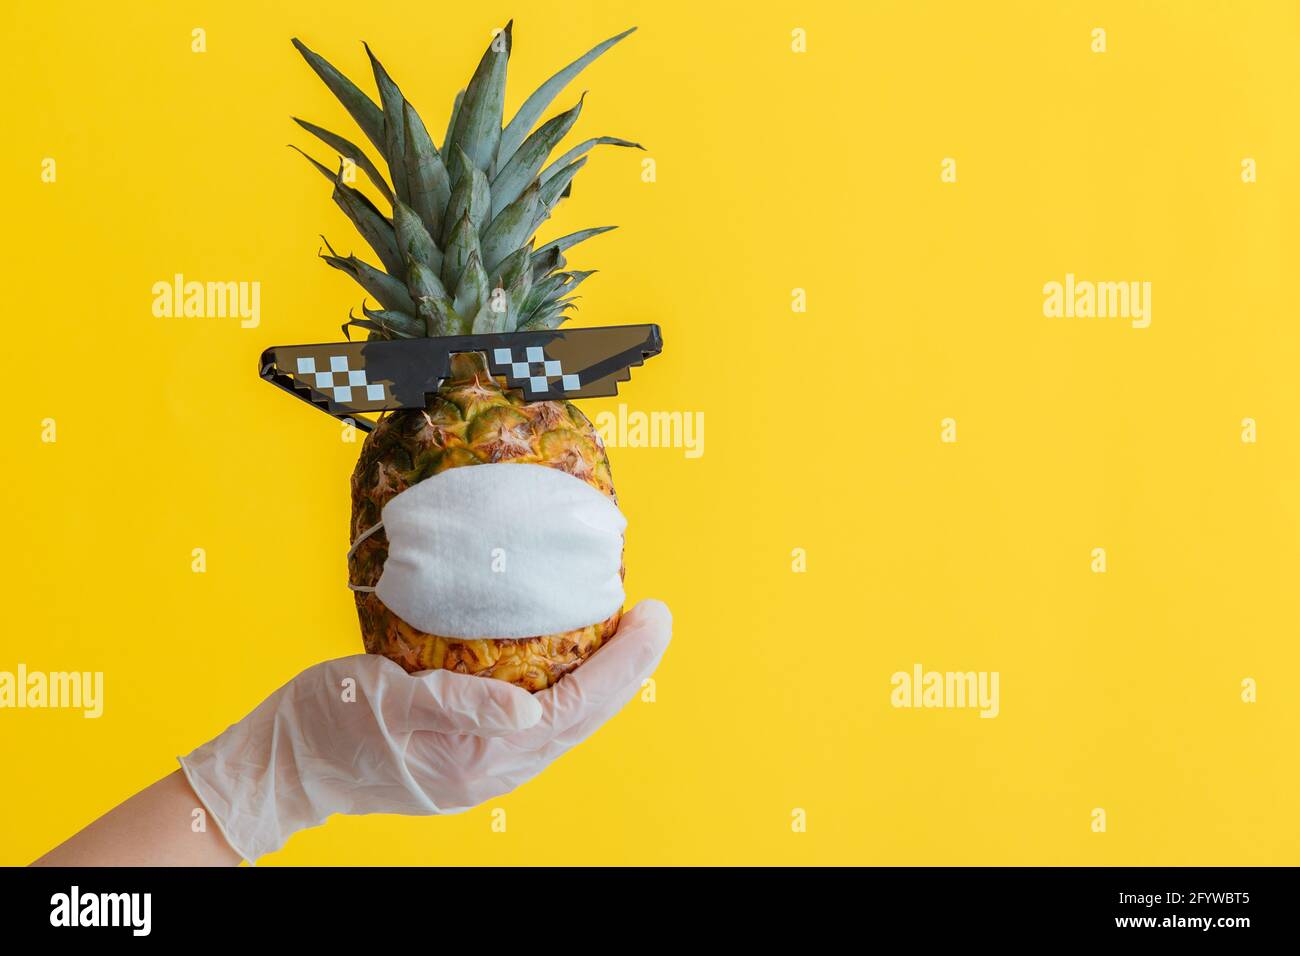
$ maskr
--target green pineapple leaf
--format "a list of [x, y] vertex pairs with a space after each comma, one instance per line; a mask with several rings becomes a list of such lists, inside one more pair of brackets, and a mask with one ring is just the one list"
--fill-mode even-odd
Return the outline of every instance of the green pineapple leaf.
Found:
[[468, 211], [461, 216], [453, 229], [450, 239], [444, 247], [443, 267], [441, 274], [444, 288], [457, 288], [471, 255], [479, 256], [480, 260], [478, 230], [473, 224]]
[[391, 274], [400, 275], [403, 270], [402, 261], [392, 223], [363, 194], [342, 182], [341, 172], [335, 178], [334, 200], [348, 217], [379, 258], [385, 269]]
[[537, 310], [558, 298], [561, 293], [568, 274], [564, 273], [553, 273], [539, 280], [534, 281], [530, 293], [523, 303], [522, 311], [525, 315], [529, 316]]
[[518, 329], [520, 331], [539, 331], [552, 330], [558, 328], [566, 318], [563, 314], [565, 306], [553, 306], [551, 307], [540, 307], [528, 316], [526, 320], [522, 322]]
[[407, 277], [407, 286], [412, 298], [417, 304], [421, 298], [430, 296], [445, 300], [449, 299], [445, 286], [440, 280], [437, 274], [426, 264], [417, 259], [413, 258], [408, 260]]
[[488, 263], [487, 270], [493, 274], [503, 260], [524, 244], [528, 237], [536, 227], [537, 211], [540, 204], [540, 189], [534, 182], [518, 198], [495, 217], [484, 233], [481, 240], [482, 259]]
[[476, 234], [481, 232], [488, 219], [491, 206], [490, 186], [484, 173], [473, 165], [464, 152], [457, 147], [455, 153], [457, 160], [456, 164], [459, 169], [468, 169], [468, 174], [460, 176], [459, 181], [455, 181], [445, 213], [443, 244], [444, 250], [451, 240], [451, 231], [455, 228], [462, 216], [468, 215]]
[[335, 181], [336, 177], [334, 170], [317, 161], [302, 149], [292, 144], [288, 144], [290, 148], [294, 150], [304, 157], [308, 162], [332, 183]]
[[446, 131], [440, 151], [444, 154], [448, 154], [453, 144], [453, 137], [455, 127], [466, 90], [462, 89], [455, 96]]
[[398, 199], [406, 203], [410, 202], [407, 172], [405, 166], [405, 99], [397, 86], [367, 44], [363, 44], [371, 63], [373, 75], [380, 94], [383, 116], [384, 147], [382, 151], [388, 162], [390, 176]]
[[362, 319], [357, 319], [349, 314], [349, 320], [341, 325], [341, 331], [346, 341], [353, 341], [350, 328], [361, 328], [371, 333], [366, 336], [367, 340], [378, 338], [389, 339], [397, 337], [376, 323]]
[[568, 278], [564, 284], [563, 289], [563, 293], [569, 293], [589, 277], [599, 270], [575, 270], [568, 273]]
[[398, 200], [394, 204], [394, 223], [400, 253], [404, 256], [420, 261], [436, 274], [442, 270], [442, 254], [429, 235], [420, 217], [414, 210]]
[[635, 26], [602, 42], [552, 76], [527, 98], [500, 136], [496, 157], [498, 169], [508, 163], [542, 114], [558, 94], [589, 64], [617, 43], [635, 31]]
[[543, 184], [561, 172], [566, 166], [585, 154], [597, 145], [611, 145], [629, 148], [646, 149], [641, 144], [614, 137], [596, 137], [587, 140], [572, 148], [546, 167], [540, 177]]
[[495, 157], [501, 132], [507, 64], [512, 44], [512, 20], [500, 33], [493, 37], [466, 89], [456, 120], [453, 141], [469, 157], [475, 168], [487, 173]]
[[540, 197], [547, 213], [563, 198], [568, 195], [570, 185], [575, 175], [587, 163], [587, 158], [583, 157], [571, 163], [549, 178], [541, 180]]
[[517, 275], [505, 287], [509, 313], [504, 331], [515, 331], [524, 320], [522, 309], [523, 304], [530, 294], [532, 282], [532, 271], [526, 268], [520, 268]]
[[353, 143], [340, 136], [297, 117], [292, 118], [301, 127], [314, 135], [362, 170], [388, 201], [392, 201], [394, 197], [389, 185], [377, 168], [365, 153]]
[[578, 231], [556, 239], [542, 247], [535, 255], [540, 255], [553, 248], [559, 253], [584, 240], [617, 228], [613, 226], [604, 226], [602, 227], [594, 227]]
[[482, 265], [479, 251], [475, 250], [469, 256], [457, 287], [453, 303], [453, 307], [457, 315], [465, 319], [475, 316], [480, 310], [488, 304], [489, 286], [487, 275]]
[[345, 334], [348, 327], [353, 326], [377, 333], [386, 339], [399, 338], [408, 339], [422, 337], [425, 333], [424, 327], [418, 319], [401, 312], [389, 310], [374, 311], [369, 309], [363, 304], [362, 310], [367, 319], [358, 319], [349, 314], [349, 322], [344, 325]]
[[446, 168], [421, 119], [408, 102], [405, 106], [405, 161], [411, 206], [419, 215], [430, 237], [441, 233], [441, 217], [450, 196], [450, 185]]
[[394, 265], [401, 262], [397, 252], [396, 238], [391, 224], [364, 194], [342, 182], [342, 165], [337, 173], [333, 172], [299, 148], [291, 145], [297, 151], [334, 184], [333, 198], [374, 250], [390, 273], [394, 271]]
[[409, 262], [408, 281], [409, 291], [416, 304], [416, 312], [424, 320], [427, 336], [454, 334], [456, 325], [452, 304], [443, 285], [436, 274], [423, 263], [414, 259]]
[[433, 297], [421, 298], [419, 305], [419, 314], [425, 326], [425, 335], [431, 337], [453, 335], [457, 333], [460, 327], [459, 319], [452, 310], [450, 303], [446, 300]]
[[531, 253], [531, 242], [517, 249], [503, 260], [497, 264], [496, 268], [489, 273], [490, 276], [495, 275], [497, 283], [508, 290], [520, 274], [527, 272], [531, 278], [531, 270], [527, 269], [528, 259]]
[[503, 130], [504, 86], [512, 42], [512, 21], [494, 37], [466, 88], [455, 97], [441, 149], [434, 144], [423, 121], [367, 45], [366, 49], [379, 93], [378, 104], [296, 39], [294, 46], [344, 106], [387, 162], [388, 177], [361, 147], [342, 136], [295, 117], [300, 126], [362, 170], [393, 208], [388, 218], [365, 195], [302, 150], [297, 150], [333, 184], [333, 198], [380, 259], [384, 272], [352, 255], [321, 254], [332, 267], [348, 273], [382, 308], [354, 317], [343, 327], [364, 330], [374, 339], [557, 327], [574, 306], [572, 292], [592, 271], [566, 271], [564, 250], [613, 226], [584, 229], [537, 246], [532, 236], [572, 188], [573, 181], [596, 145], [642, 148], [636, 143], [612, 137], [589, 138], [554, 161], [549, 156], [575, 125], [584, 101], [533, 128], [560, 91], [588, 64], [633, 31], [613, 36], [558, 72], [529, 97]]
[[385, 147], [382, 112], [379, 107], [364, 93], [329, 63], [304, 45], [296, 37], [291, 41], [310, 66], [347, 110], [374, 146], [382, 153]]
[[370, 310], [363, 301], [362, 311], [368, 317], [374, 320], [388, 323], [416, 337], [423, 334], [423, 330], [418, 321], [412, 314], [395, 310]]
[[473, 319], [470, 330], [471, 334], [495, 334], [510, 331], [512, 327], [510, 323], [510, 303], [505, 289], [498, 287], [491, 291]]
[[416, 305], [402, 282], [393, 276], [377, 269], [354, 256], [344, 257], [338, 256], [326, 241], [330, 254], [322, 254], [322, 258], [331, 266], [349, 275], [368, 293], [380, 302], [385, 309], [398, 310], [414, 315], [416, 311]]
[[534, 179], [551, 151], [571, 129], [581, 112], [583, 101], [580, 97], [579, 102], [571, 109], [549, 120], [530, 136], [491, 181], [492, 213], [494, 217], [517, 199]]
[[532, 253], [529, 260], [529, 266], [533, 283], [537, 282], [543, 277], [556, 269], [563, 267], [564, 261], [558, 248], [551, 247]]

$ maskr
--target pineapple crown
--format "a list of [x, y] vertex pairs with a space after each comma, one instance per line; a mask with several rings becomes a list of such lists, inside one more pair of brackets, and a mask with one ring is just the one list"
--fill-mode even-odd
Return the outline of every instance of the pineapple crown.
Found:
[[[590, 150], [599, 144], [641, 148], [640, 144], [605, 136], [587, 139], [547, 164], [551, 151], [576, 123], [583, 101], [532, 129], [556, 96], [585, 67], [636, 28], [607, 39], [553, 75], [526, 99], [513, 118], [503, 125], [505, 79], [512, 42], [512, 22], [495, 35], [465, 89], [456, 95], [442, 148], [435, 147], [423, 121], [367, 45], [380, 100], [378, 104], [321, 57], [295, 38], [293, 44], [342, 104], [387, 164], [388, 180], [362, 149], [343, 137], [296, 117], [295, 122], [340, 154], [338, 173], [299, 150], [333, 185], [333, 198], [377, 255], [383, 271], [352, 255], [340, 257], [326, 240], [325, 262], [351, 276], [381, 307], [375, 311], [362, 304], [363, 318], [350, 317], [342, 329], [359, 328], [380, 339], [547, 330], [557, 328], [574, 304], [573, 290], [593, 272], [566, 269], [565, 250], [614, 226], [586, 228], [534, 248], [534, 234], [570, 189]], [[344, 181], [345, 161], [362, 171], [392, 206], [392, 218], [386, 217], [364, 194]]]

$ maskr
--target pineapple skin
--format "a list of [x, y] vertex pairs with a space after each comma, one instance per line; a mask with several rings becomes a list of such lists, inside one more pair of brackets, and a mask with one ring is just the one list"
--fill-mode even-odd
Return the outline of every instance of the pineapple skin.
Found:
[[[351, 540], [381, 520], [383, 506], [397, 494], [424, 479], [451, 468], [502, 462], [531, 463], [557, 468], [577, 477], [617, 502], [607, 455], [600, 437], [586, 416], [570, 402], [524, 402], [520, 393], [492, 376], [481, 353], [453, 355], [451, 374], [424, 410], [402, 410], [384, 417], [366, 439], [352, 476]], [[621, 612], [588, 627], [561, 633], [518, 639], [461, 640], [420, 632], [393, 614], [373, 592], [357, 592], [355, 597], [365, 650], [391, 658], [409, 672], [438, 668], [504, 680], [532, 691], [543, 690], [579, 664], [615, 635]], [[349, 565], [352, 584], [376, 586], [387, 555], [387, 539], [382, 529], [362, 543]]]

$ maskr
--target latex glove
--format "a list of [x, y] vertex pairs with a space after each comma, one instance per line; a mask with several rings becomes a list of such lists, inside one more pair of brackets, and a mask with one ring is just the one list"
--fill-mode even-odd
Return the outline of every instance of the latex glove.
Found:
[[[586, 662], [552, 686], [534, 695], [507, 682], [437, 669], [412, 676], [387, 658], [364, 654], [325, 662], [302, 672], [235, 725], [179, 761], [190, 783], [236, 853], [249, 861], [281, 847], [294, 832], [319, 825], [333, 814], [391, 813], [417, 815], [461, 812], [518, 787], [595, 731], [635, 695], [661, 659], [671, 636], [671, 614], [660, 601], [644, 601], [625, 614], [616, 635]], [[350, 679], [355, 682], [353, 695], [344, 684]]]

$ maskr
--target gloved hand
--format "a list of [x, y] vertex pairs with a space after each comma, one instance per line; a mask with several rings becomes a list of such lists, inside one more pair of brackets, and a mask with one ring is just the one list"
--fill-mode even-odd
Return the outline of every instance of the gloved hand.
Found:
[[662, 602], [644, 601], [625, 614], [615, 637], [575, 671], [536, 695], [502, 681], [439, 670], [410, 675], [387, 658], [364, 654], [326, 662], [307, 669], [268, 698], [244, 719], [179, 761], [188, 780], [234, 850], [250, 862], [281, 847], [294, 832], [323, 823], [331, 814], [393, 813], [419, 815], [461, 812], [518, 787], [595, 731], [633, 697], [661, 659], [671, 635], [671, 614]]

